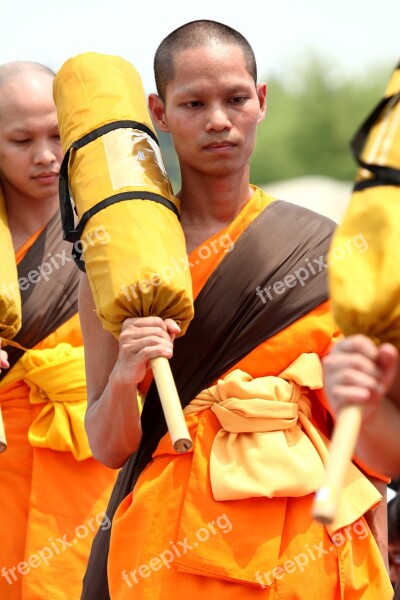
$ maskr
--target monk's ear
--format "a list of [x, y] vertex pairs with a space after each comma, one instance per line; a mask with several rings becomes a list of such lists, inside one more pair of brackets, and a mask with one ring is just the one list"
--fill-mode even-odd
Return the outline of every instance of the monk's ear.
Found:
[[262, 83], [257, 85], [257, 94], [259, 102], [260, 107], [258, 123], [260, 123], [264, 118], [266, 113], [267, 107], [267, 103], [266, 99], [267, 93], [267, 88], [265, 83]]
[[154, 123], [156, 127], [160, 130], [164, 132], [169, 132], [166, 120], [165, 113], [165, 105], [162, 99], [156, 94], [150, 94], [148, 100], [148, 104], [151, 115]]

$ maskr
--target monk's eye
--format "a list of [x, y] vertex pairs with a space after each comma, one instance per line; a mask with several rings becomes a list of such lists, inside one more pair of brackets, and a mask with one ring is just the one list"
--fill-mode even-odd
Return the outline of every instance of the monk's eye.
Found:
[[243, 104], [248, 98], [244, 96], [238, 96], [230, 99], [230, 103], [236, 105]]
[[203, 104], [201, 101], [188, 101], [190, 102], [186, 102], [185, 105], [186, 106], [189, 108], [198, 108], [204, 105]]

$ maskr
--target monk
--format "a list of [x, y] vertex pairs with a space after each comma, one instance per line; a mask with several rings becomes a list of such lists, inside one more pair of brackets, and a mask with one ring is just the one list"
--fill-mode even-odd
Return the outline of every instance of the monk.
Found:
[[100, 527], [107, 528], [109, 524], [104, 512], [117, 473], [93, 459], [84, 429], [84, 417], [86, 406], [86, 389], [82, 338], [78, 313], [78, 294], [79, 272], [71, 256], [71, 246], [63, 241], [59, 212], [58, 183], [62, 153], [52, 92], [53, 72], [41, 64], [19, 61], [0, 66], [0, 190], [3, 194], [18, 267], [18, 282], [22, 303], [22, 327], [14, 340], [19, 346], [4, 345], [1, 351], [0, 402], [8, 448], [0, 456], [0, 515], [2, 531], [0, 549], [0, 599], [5, 600], [70, 600], [79, 598], [82, 578], [94, 532]]
[[[181, 219], [187, 246], [195, 299], [195, 316], [183, 338], [175, 321], [154, 316], [125, 320], [118, 342], [103, 330], [95, 312], [88, 281], [83, 274], [80, 289], [80, 310], [85, 348], [88, 390], [86, 428], [94, 456], [110, 467], [122, 467], [106, 513], [113, 518], [111, 532], [97, 532], [85, 577], [82, 600], [141, 600], [178, 598], [261, 599], [388, 599], [393, 596], [388, 574], [365, 516], [380, 504], [381, 496], [356, 465], [346, 483], [347, 493], [337, 521], [328, 529], [311, 518], [312, 495], [322, 482], [332, 424], [323, 393], [321, 359], [339, 336], [327, 300], [325, 259], [334, 224], [324, 217], [269, 196], [249, 182], [250, 160], [255, 145], [257, 128], [266, 113], [266, 85], [258, 82], [253, 49], [240, 33], [221, 23], [201, 19], [181, 26], [161, 42], [154, 60], [157, 94], [149, 95], [149, 107], [156, 127], [172, 136], [181, 168]], [[165, 355], [170, 361], [194, 445], [192, 451], [179, 456], [173, 450], [149, 367], [149, 358]], [[139, 417], [137, 393], [146, 394], [143, 410]]]

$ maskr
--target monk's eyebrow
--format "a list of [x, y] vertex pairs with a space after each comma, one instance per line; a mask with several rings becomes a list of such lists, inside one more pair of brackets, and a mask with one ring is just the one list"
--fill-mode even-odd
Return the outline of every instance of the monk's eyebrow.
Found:
[[[204, 87], [183, 87], [178, 90], [176, 94], [177, 96], [186, 95], [198, 96], [204, 94]], [[230, 94], [234, 95], [235, 94], [242, 94], [246, 92], [249, 87], [245, 84], [238, 83], [240, 84], [233, 85], [225, 88], [225, 93], [229, 95]]]
[[29, 132], [29, 130], [24, 128], [16, 127], [17, 128], [13, 128], [12, 131], [14, 133], [28, 134]]
[[[11, 131], [9, 132], [14, 133], [28, 135], [32, 134], [31, 133], [31, 130], [28, 128], [18, 127], [18, 126], [9, 130]], [[58, 126], [56, 122], [54, 125], [50, 127], [50, 130], [54, 130], [54, 132], [58, 132]]]

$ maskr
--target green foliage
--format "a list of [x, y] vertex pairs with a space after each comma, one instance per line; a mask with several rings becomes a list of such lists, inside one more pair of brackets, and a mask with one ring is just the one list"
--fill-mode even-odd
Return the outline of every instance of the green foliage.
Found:
[[353, 180], [356, 168], [356, 163], [351, 153], [350, 142], [358, 128], [382, 97], [393, 66], [374, 70], [366, 76], [337, 83], [332, 76], [332, 71], [320, 60], [311, 58], [304, 67], [298, 70], [289, 87], [276, 79], [270, 81], [268, 87], [268, 108], [266, 117], [259, 128], [257, 144], [252, 158], [251, 169], [251, 182], [261, 185], [270, 182], [306, 175], [324, 175], [343, 180]]

